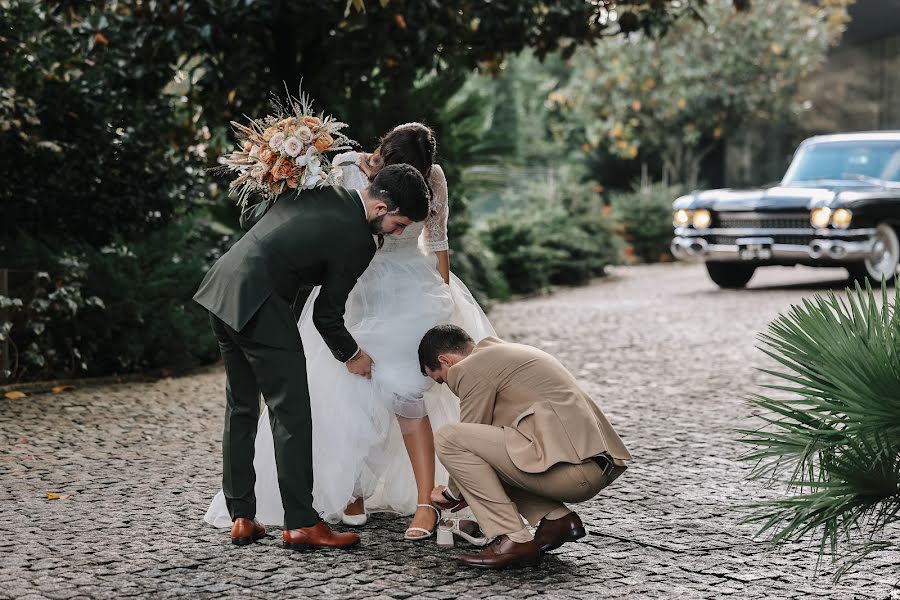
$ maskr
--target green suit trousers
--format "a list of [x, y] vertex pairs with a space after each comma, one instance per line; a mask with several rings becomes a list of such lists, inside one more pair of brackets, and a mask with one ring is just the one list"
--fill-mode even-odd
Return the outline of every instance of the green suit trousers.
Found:
[[[255, 439], [260, 411], [259, 396], [261, 392], [268, 407], [273, 436], [278, 479], [284, 511], [284, 528], [292, 529], [314, 525], [319, 518], [312, 504], [313, 475], [312, 452], [312, 428], [305, 356], [298, 336], [297, 349], [278, 348], [265, 345], [235, 330], [211, 313], [211, 325], [218, 340], [226, 372], [226, 406], [223, 439], [223, 491], [232, 520], [239, 517], [254, 519], [256, 513], [254, 457]], [[265, 319], [268, 311], [262, 310], [254, 319]]]

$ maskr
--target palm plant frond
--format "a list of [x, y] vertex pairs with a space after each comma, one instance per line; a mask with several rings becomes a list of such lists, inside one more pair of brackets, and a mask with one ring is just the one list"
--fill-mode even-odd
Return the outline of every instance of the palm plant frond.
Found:
[[742, 441], [753, 448], [741, 459], [756, 462], [748, 477], [785, 485], [790, 496], [750, 503], [751, 514], [743, 520], [760, 526], [758, 533], [777, 543], [795, 541], [818, 533], [820, 555], [844, 561], [834, 577], [839, 578], [872, 552], [891, 546], [889, 541], [877, 539], [891, 523], [900, 522], [900, 307], [900, 288], [890, 298], [884, 284], [879, 299], [869, 284], [864, 290], [858, 283], [854, 291], [849, 289], [841, 299], [832, 293], [803, 300], [771, 323], [767, 331], [759, 336], [762, 351], [781, 368], [760, 370], [778, 381], [763, 386], [767, 394], [753, 394], [747, 399], [762, 424], [758, 429], [741, 429]]

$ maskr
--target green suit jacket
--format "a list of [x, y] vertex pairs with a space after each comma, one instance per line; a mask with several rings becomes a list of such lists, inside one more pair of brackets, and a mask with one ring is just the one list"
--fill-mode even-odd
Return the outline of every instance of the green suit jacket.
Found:
[[343, 188], [325, 187], [306, 191], [284, 193], [276, 200], [263, 202], [242, 215], [241, 225], [249, 231], [211, 267], [193, 299], [235, 330], [261, 343], [281, 348], [300, 348], [299, 334], [289, 305], [300, 286], [305, 284], [322, 286], [313, 311], [314, 324], [337, 359], [343, 363], [356, 353], [358, 346], [344, 325], [345, 303], [350, 292], [374, 255], [376, 248], [359, 195]]

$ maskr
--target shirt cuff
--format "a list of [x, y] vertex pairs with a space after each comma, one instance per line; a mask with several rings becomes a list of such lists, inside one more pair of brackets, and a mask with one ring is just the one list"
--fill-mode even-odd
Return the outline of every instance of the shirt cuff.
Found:
[[345, 363], [350, 361], [357, 357], [360, 353], [361, 352], [361, 348], [358, 347], [358, 349], [356, 351]]

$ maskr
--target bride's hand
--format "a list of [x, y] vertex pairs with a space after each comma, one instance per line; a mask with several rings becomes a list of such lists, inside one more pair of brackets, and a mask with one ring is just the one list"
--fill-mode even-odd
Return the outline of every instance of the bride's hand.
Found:
[[344, 363], [349, 372], [370, 379], [372, 367], [374, 363], [370, 356], [365, 351], [361, 350], [354, 358]]

